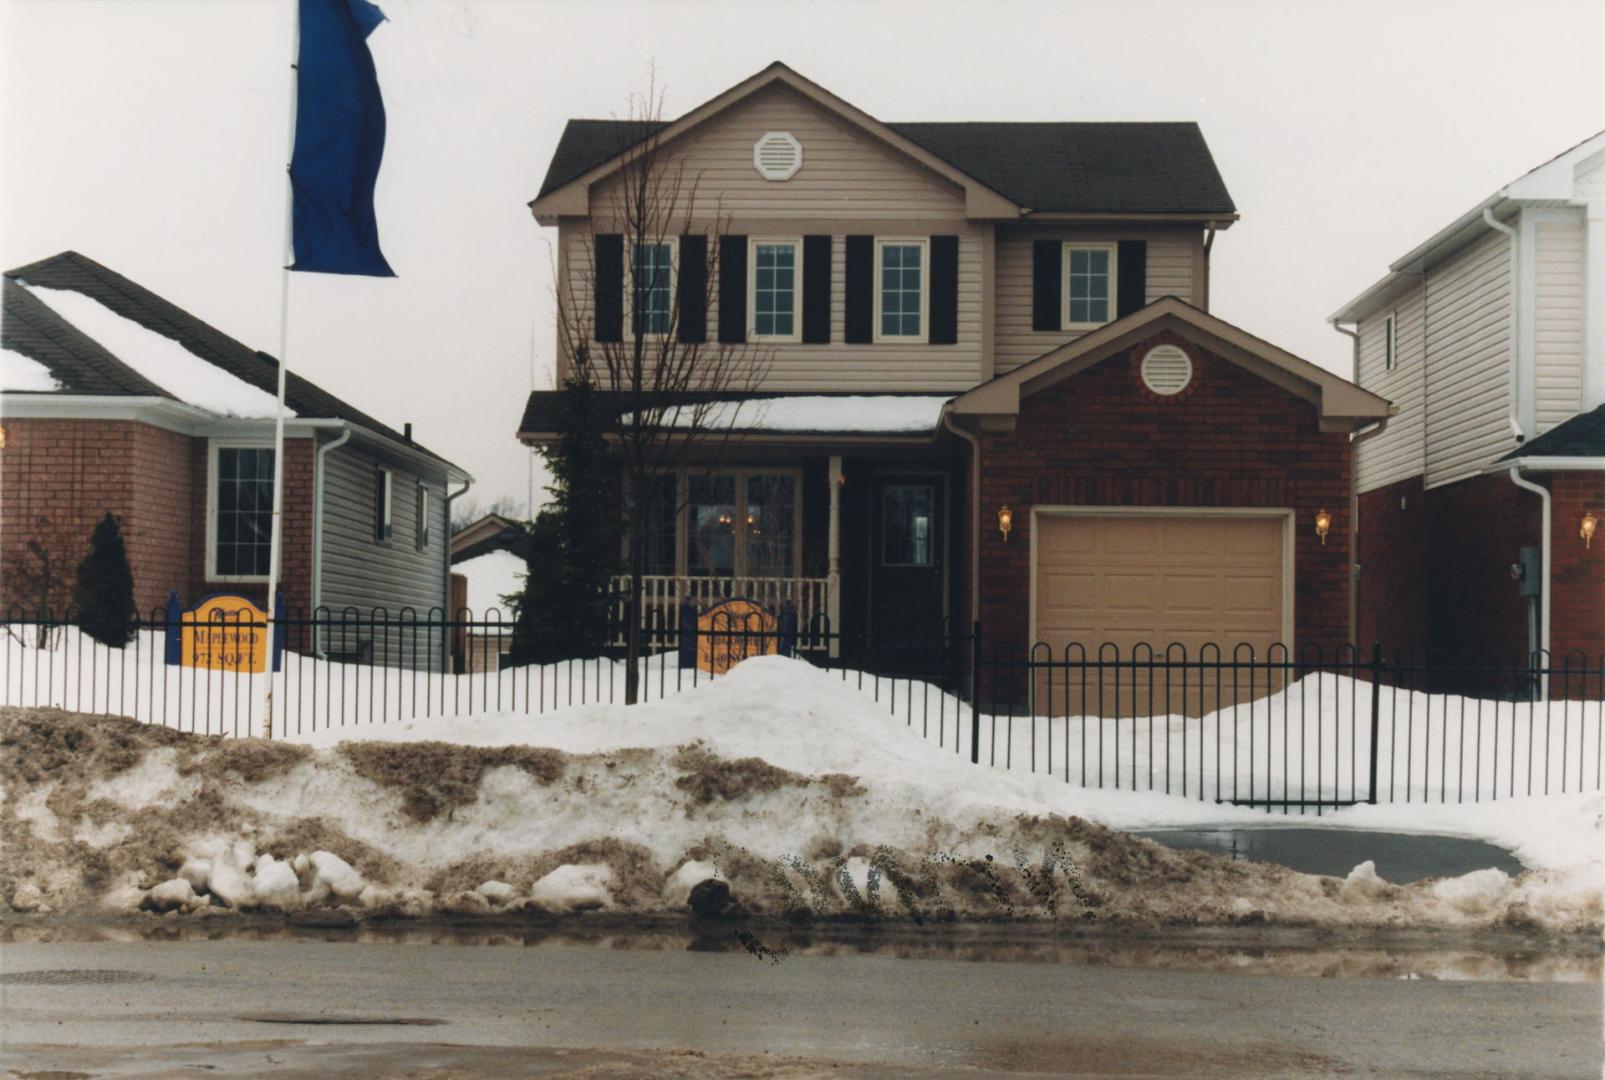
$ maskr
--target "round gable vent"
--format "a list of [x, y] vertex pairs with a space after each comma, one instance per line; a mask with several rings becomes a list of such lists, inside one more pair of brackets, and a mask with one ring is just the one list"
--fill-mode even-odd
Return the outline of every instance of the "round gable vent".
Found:
[[800, 169], [802, 162], [802, 149], [800, 143], [789, 132], [771, 132], [765, 134], [754, 144], [753, 155], [754, 167], [763, 178], [773, 181], [787, 181]]
[[1186, 389], [1193, 377], [1193, 364], [1187, 353], [1180, 347], [1169, 344], [1160, 344], [1149, 350], [1143, 358], [1140, 369], [1141, 377], [1146, 387], [1157, 396], [1172, 396]]

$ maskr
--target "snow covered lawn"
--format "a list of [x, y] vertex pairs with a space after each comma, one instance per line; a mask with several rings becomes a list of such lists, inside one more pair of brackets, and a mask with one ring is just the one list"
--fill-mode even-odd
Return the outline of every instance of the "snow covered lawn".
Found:
[[645, 706], [580, 706], [549, 714], [403, 722], [364, 728], [359, 739], [321, 731], [296, 743], [206, 739], [123, 722], [4, 710], [6, 846], [0, 876], [8, 897], [59, 909], [93, 904], [211, 912], [224, 908], [345, 906], [361, 912], [674, 910], [707, 878], [722, 878], [743, 910], [807, 918], [843, 913], [928, 918], [1033, 917], [1129, 923], [1451, 926], [1597, 930], [1601, 924], [1603, 798], [1574, 793], [1470, 805], [1404, 803], [1327, 813], [1321, 825], [1442, 832], [1509, 845], [1531, 870], [1514, 880], [1495, 870], [1401, 887], [1379, 880], [1365, 863], [1343, 880], [1165, 848], [1108, 828], [1266, 822], [1265, 813], [1160, 793], [1084, 789], [1049, 774], [971, 766], [966, 755], [927, 740], [856, 687], [799, 661], [759, 657], [712, 683]]

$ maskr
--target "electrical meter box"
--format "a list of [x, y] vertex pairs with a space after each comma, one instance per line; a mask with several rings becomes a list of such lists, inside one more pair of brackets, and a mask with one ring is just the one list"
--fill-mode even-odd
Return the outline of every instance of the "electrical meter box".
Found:
[[1541, 549], [1536, 546], [1525, 546], [1520, 549], [1518, 566], [1522, 569], [1519, 576], [1520, 596], [1540, 596], [1542, 591], [1542, 574]]

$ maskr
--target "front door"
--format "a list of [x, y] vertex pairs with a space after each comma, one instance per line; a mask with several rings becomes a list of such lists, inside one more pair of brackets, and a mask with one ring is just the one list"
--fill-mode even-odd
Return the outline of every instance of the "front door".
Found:
[[871, 591], [872, 629], [885, 645], [895, 647], [899, 641], [913, 645], [921, 639], [935, 639], [943, 633], [945, 605], [945, 513], [946, 479], [942, 474], [890, 474], [877, 477], [871, 534]]

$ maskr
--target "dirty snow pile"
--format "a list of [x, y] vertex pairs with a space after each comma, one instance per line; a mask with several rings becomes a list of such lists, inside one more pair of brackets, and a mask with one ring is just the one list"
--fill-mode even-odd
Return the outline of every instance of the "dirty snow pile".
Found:
[[1264, 822], [1264, 815], [1161, 795], [1085, 790], [1051, 777], [980, 768], [920, 738], [853, 687], [802, 662], [770, 657], [746, 661], [722, 679], [649, 706], [582, 706], [548, 715], [412, 722], [367, 729], [361, 741], [324, 733], [303, 744], [207, 739], [133, 722], [39, 710], [2, 710], [0, 894], [18, 911], [102, 908], [210, 914], [231, 910], [339, 909], [357, 917], [454, 913], [695, 910], [814, 917], [876, 915], [922, 919], [1032, 918], [1142, 925], [1230, 924], [1481, 927], [1597, 932], [1601, 925], [1603, 799], [1595, 793], [1444, 809], [1493, 814], [1549, 838], [1520, 853], [1532, 869], [1513, 879], [1496, 870], [1399, 886], [1380, 879], [1369, 863], [1338, 879], [1163, 847], [1102, 825]]

